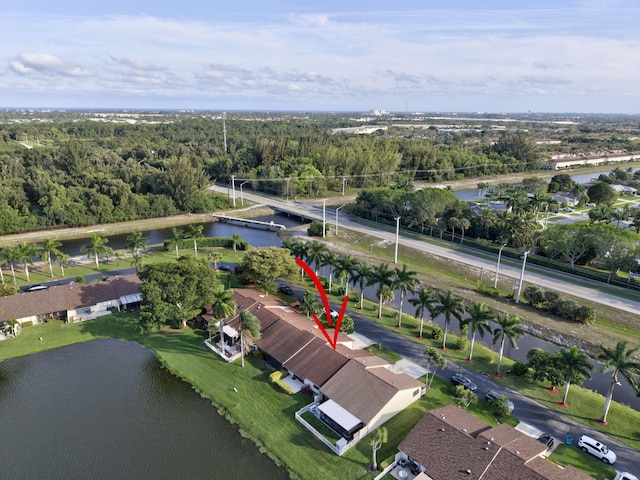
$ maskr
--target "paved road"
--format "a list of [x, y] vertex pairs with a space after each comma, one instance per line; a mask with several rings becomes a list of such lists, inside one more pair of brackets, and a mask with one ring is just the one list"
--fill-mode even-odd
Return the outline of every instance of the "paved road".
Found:
[[[619, 441], [600, 432], [577, 422], [568, 417], [549, 409], [536, 401], [493, 381], [490, 376], [486, 376], [470, 370], [463, 365], [448, 361], [447, 367], [437, 372], [438, 376], [448, 381], [454, 373], [459, 372], [465, 375], [478, 385], [478, 392], [481, 397], [488, 389], [494, 389], [500, 392], [504, 392], [513, 402], [515, 407], [514, 414], [522, 421], [552, 435], [557, 441], [564, 442], [567, 434], [572, 437], [574, 446], [581, 435], [586, 434], [602, 441], [610, 447], [617, 455], [618, 459], [614, 466], [618, 471], [638, 472], [640, 465], [640, 452]], [[379, 343], [422, 367], [426, 369], [426, 358], [424, 354], [424, 347], [397, 333], [358, 314], [356, 310], [349, 310], [348, 314], [354, 320], [355, 330], [358, 334], [366, 337], [375, 343]], [[299, 297], [303, 294], [304, 289], [299, 288], [295, 291]], [[332, 308], [339, 308], [338, 304], [333, 304]]]
[[[599, 289], [600, 284], [595, 282], [589, 286], [584, 286], [585, 280], [580, 278], [580, 286], [568, 274], [565, 279], [550, 278], [544, 270], [528, 263], [525, 275], [524, 282], [537, 285], [544, 289], [560, 291], [576, 297], [593, 301], [628, 312], [637, 314], [640, 310], [640, 300], [631, 300], [609, 293], [604, 292]], [[424, 241], [411, 238], [400, 234], [398, 244], [473, 266], [486, 272], [496, 272], [496, 260], [479, 257], [472, 253], [467, 253]], [[259, 195], [244, 191], [243, 196], [247, 200], [269, 206], [288, 210], [292, 213], [306, 216], [322, 221], [323, 217], [322, 207], [312, 205], [299, 202], [288, 201], [275, 197]], [[345, 214], [341, 210], [339, 218], [339, 227], [345, 227], [363, 234], [383, 239], [393, 244], [396, 242], [395, 232], [387, 231], [364, 224], [358, 219]], [[515, 281], [519, 279], [521, 274], [521, 265], [511, 265], [509, 260], [505, 260], [500, 267], [500, 278], [509, 277]], [[327, 223], [335, 223], [335, 210], [326, 208], [325, 217]], [[211, 189], [220, 193], [227, 194], [227, 187], [212, 186]]]

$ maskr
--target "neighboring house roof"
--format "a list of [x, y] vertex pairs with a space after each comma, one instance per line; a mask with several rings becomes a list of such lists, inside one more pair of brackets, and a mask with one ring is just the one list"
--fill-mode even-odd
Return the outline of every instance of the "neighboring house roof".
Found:
[[491, 427], [463, 410], [450, 405], [426, 413], [400, 444], [399, 449], [423, 465], [426, 475], [433, 480], [454, 480], [458, 479], [473, 480], [511, 480], [515, 478], [522, 480], [586, 480], [591, 477], [570, 466], [564, 468], [553, 464], [541, 456], [547, 450], [545, 445], [506, 424]]
[[356, 359], [351, 359], [322, 386], [320, 390], [322, 394], [338, 403], [362, 421], [367, 424], [387, 405], [400, 390], [422, 387], [422, 383], [405, 374], [395, 374], [384, 367], [368, 367]]
[[315, 338], [289, 360], [282, 365], [290, 371], [295, 372], [296, 376], [302, 379], [307, 379], [314, 383], [316, 386], [320, 387], [349, 361], [345, 356], [328, 346], [326, 342], [318, 338]]
[[312, 333], [300, 330], [284, 321], [278, 320], [270, 326], [262, 331], [261, 338], [255, 343], [258, 347], [281, 364], [285, 363], [316, 338]]
[[139, 291], [141, 283], [136, 274], [112, 277], [107, 280], [98, 283], [84, 284], [77, 283], [54, 286], [44, 290], [22, 293], [0, 298], [0, 321], [4, 321], [10, 318], [18, 319], [33, 316], [42, 315], [93, 306], [107, 301], [116, 300], [123, 296], [135, 294]]

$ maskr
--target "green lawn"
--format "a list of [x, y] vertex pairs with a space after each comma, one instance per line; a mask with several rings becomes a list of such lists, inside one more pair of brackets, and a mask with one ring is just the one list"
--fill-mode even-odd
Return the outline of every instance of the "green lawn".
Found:
[[597, 479], [606, 479], [611, 480], [615, 477], [616, 473], [614, 468], [603, 463], [594, 457], [568, 445], [562, 444], [556, 447], [550, 457], [553, 461], [563, 466], [570, 465], [580, 465], [581, 470], [593, 477]]

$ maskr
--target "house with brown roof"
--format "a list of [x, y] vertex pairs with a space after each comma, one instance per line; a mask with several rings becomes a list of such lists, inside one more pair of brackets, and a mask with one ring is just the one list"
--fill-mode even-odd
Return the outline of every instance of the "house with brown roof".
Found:
[[[343, 333], [338, 333], [336, 349], [332, 348], [314, 321], [294, 311], [286, 304], [278, 299], [267, 297], [253, 290], [235, 289], [234, 295], [238, 308], [236, 314], [224, 321], [222, 346], [226, 355], [222, 355], [228, 362], [235, 358], [230, 350], [235, 338], [224, 327], [228, 327], [234, 331], [239, 330], [239, 315], [242, 310], [249, 310], [261, 321], [261, 338], [255, 342], [267, 362], [277, 369], [285, 369], [291, 378], [309, 387], [314, 393], [314, 401], [296, 413], [296, 418], [339, 456], [350, 448], [371, 431], [388, 420], [422, 396], [425, 390], [423, 383], [406, 374], [393, 373], [391, 362], [363, 350], [352, 349], [355, 341]], [[341, 437], [334, 445], [301, 418], [306, 411], [310, 411], [331, 428]], [[220, 355], [220, 348], [216, 346], [220, 339], [218, 335], [207, 345]], [[334, 332], [328, 328], [328, 333], [331, 339]]]
[[0, 323], [13, 317], [21, 324], [30, 323], [35, 324], [42, 323], [50, 319], [69, 321], [79, 321], [86, 320], [110, 313], [114, 309], [118, 311], [140, 301], [139, 292], [141, 282], [136, 274], [108, 278], [107, 280], [96, 283], [84, 284], [74, 283], [56, 286], [52, 286], [47, 289], [17, 294], [0, 298]]
[[[410, 467], [416, 472], [411, 476], [418, 480], [514, 480], [587, 480], [592, 478], [572, 466], [562, 467], [547, 460], [545, 456], [547, 449], [546, 445], [505, 424], [492, 427], [453, 405], [449, 405], [426, 413], [400, 444], [393, 469], [399, 469], [395, 474], [406, 478]], [[400, 474], [401, 469], [406, 471], [405, 475]]]

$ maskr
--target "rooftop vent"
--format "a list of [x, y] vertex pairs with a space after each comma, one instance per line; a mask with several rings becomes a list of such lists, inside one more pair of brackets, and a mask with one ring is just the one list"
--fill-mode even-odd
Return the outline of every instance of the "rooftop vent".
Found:
[[471, 474], [471, 470], [469, 469], [467, 469], [466, 472], [469, 476]]

